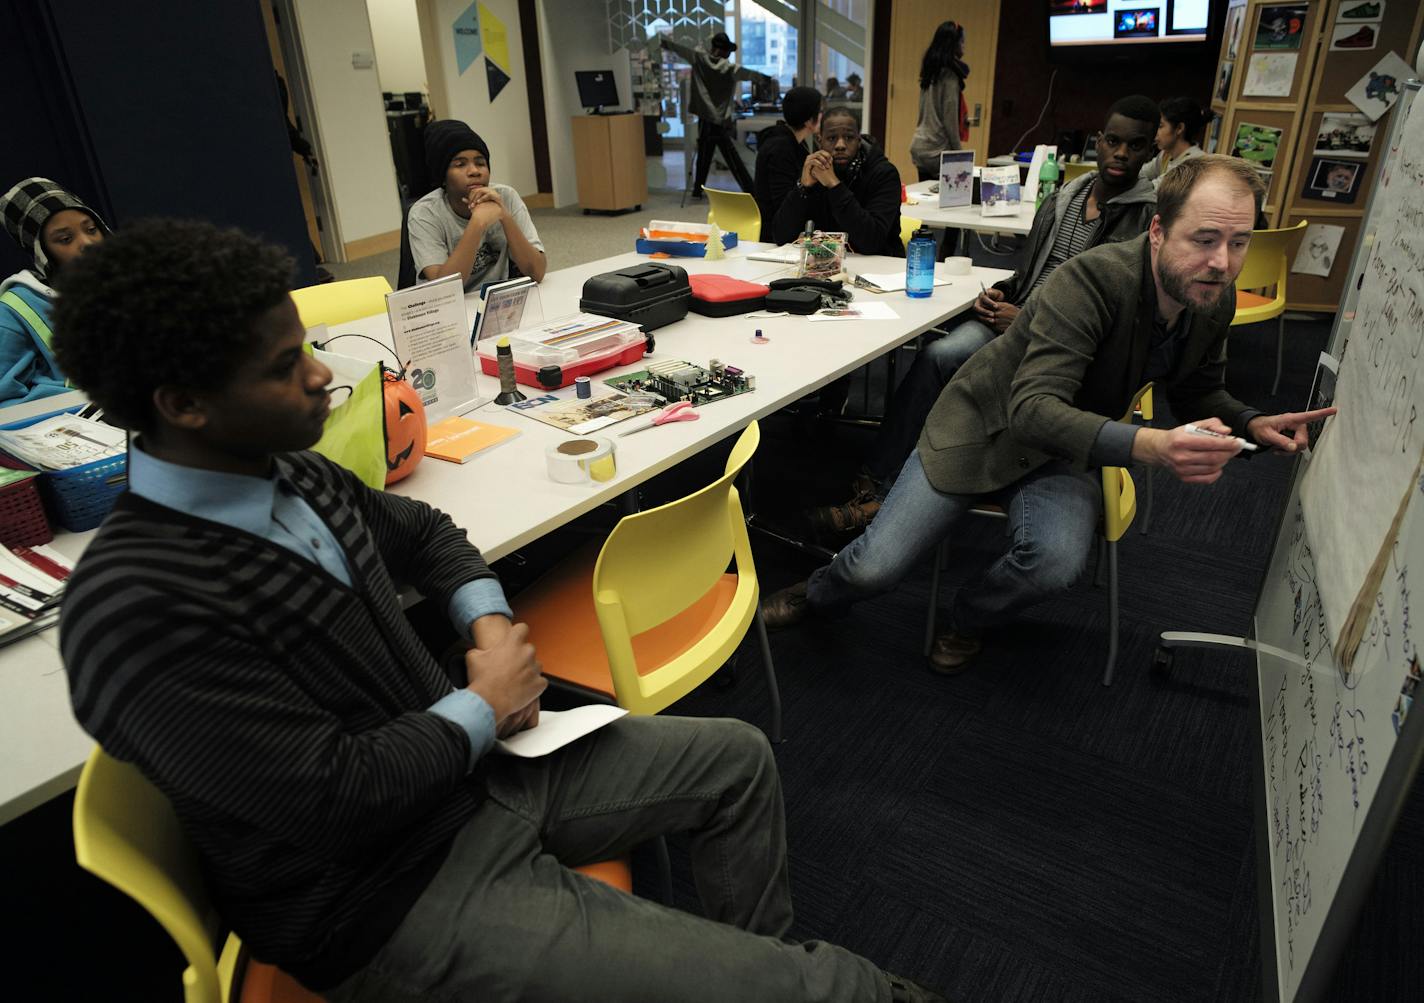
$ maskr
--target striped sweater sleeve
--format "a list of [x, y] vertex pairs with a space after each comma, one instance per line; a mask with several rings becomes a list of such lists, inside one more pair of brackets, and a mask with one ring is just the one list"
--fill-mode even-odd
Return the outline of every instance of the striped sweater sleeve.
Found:
[[92, 571], [68, 597], [61, 647], [69, 670], [76, 717], [104, 748], [118, 758], [132, 761], [171, 798], [201, 802], [241, 824], [329, 854], [359, 853], [389, 842], [392, 835], [437, 806], [468, 774], [469, 738], [456, 723], [424, 711], [408, 711], [358, 730], [321, 705], [275, 648], [264, 648], [261, 638], [199, 599], [159, 586], [151, 577], [119, 589], [99, 568]]

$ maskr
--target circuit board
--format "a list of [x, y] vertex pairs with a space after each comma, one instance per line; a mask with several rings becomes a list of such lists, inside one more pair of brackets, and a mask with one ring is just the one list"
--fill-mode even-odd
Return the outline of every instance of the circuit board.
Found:
[[755, 377], [712, 358], [707, 368], [679, 360], [664, 360], [652, 364], [645, 370], [605, 379], [605, 383], [624, 393], [632, 395], [646, 394], [655, 397], [660, 404], [689, 401], [695, 406], [713, 402], [755, 390]]

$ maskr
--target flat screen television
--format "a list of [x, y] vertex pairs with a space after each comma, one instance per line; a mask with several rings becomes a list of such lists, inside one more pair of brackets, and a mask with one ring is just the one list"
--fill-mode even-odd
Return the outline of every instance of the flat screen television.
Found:
[[599, 111], [604, 108], [616, 108], [620, 103], [612, 69], [596, 71], [575, 71], [576, 80], [581, 106]]
[[1211, 0], [1048, 0], [1049, 43], [1053, 47], [1104, 46], [1186, 43], [1204, 43], [1208, 38]]

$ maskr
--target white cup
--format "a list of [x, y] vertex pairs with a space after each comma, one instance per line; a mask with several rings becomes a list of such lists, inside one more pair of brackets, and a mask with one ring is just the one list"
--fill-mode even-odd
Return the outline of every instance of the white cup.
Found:
[[950, 256], [943, 262], [945, 274], [956, 276], [967, 276], [972, 274], [972, 258], [964, 256]]

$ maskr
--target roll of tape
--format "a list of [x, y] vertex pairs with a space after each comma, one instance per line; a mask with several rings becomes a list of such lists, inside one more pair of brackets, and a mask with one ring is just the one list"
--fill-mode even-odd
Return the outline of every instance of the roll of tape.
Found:
[[972, 258], [963, 256], [952, 256], [945, 259], [944, 268], [946, 274], [960, 276], [972, 275]]
[[609, 481], [616, 475], [616, 465], [613, 442], [602, 438], [580, 438], [563, 442], [546, 450], [546, 464], [549, 477], [555, 482], [572, 484]]

